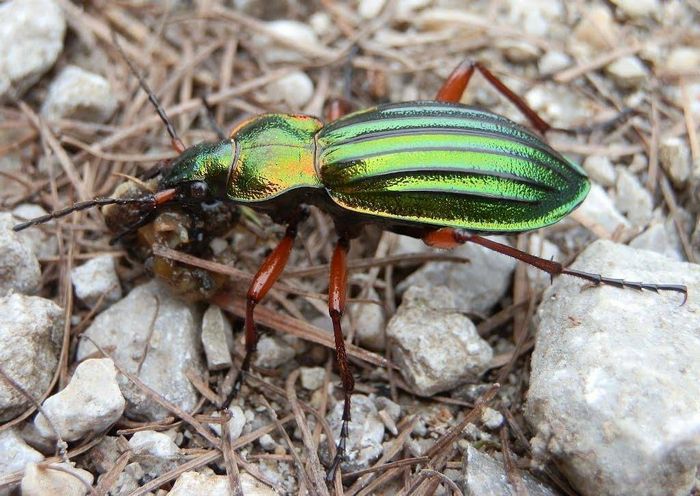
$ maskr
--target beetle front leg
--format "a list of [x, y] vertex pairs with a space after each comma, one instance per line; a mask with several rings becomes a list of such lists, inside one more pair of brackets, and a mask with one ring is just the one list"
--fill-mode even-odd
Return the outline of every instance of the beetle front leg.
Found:
[[347, 280], [347, 257], [349, 242], [347, 238], [341, 237], [338, 241], [332, 256], [329, 285], [329, 312], [333, 325], [337, 361], [343, 386], [344, 404], [341, 429], [335, 457], [328, 470], [326, 478], [327, 482], [332, 482], [336, 472], [345, 455], [346, 446], [350, 419], [351, 397], [354, 387], [354, 381], [347, 357], [341, 325], [341, 319], [345, 308]]
[[252, 280], [248, 290], [246, 302], [245, 333], [245, 344], [246, 352], [231, 394], [232, 398], [237, 396], [241, 387], [244, 374], [249, 371], [252, 358], [256, 350], [259, 337], [254, 323], [254, 309], [269, 291], [281, 274], [288, 261], [297, 231], [297, 226], [300, 220], [299, 214], [288, 225], [285, 235], [274, 250], [268, 256], [262, 264]]
[[544, 134], [553, 127], [543, 119], [527, 104], [523, 98], [518, 95], [509, 88], [494, 74], [479, 62], [465, 60], [455, 68], [439, 90], [435, 99], [439, 101], [458, 103], [461, 99], [475, 70], [478, 70], [493, 87], [515, 105], [540, 133]]
[[683, 294], [685, 303], [687, 296], [687, 286], [678, 284], [663, 284], [629, 281], [563, 267], [560, 263], [538, 257], [504, 244], [470, 233], [464, 229], [446, 228], [430, 230], [423, 236], [423, 240], [427, 245], [440, 248], [450, 249], [468, 242], [474, 243], [524, 262], [541, 270], [553, 276], [564, 274], [583, 279], [597, 285], [607, 285], [622, 288], [630, 288], [640, 290], [648, 290], [656, 292], [663, 291], [673, 291]]

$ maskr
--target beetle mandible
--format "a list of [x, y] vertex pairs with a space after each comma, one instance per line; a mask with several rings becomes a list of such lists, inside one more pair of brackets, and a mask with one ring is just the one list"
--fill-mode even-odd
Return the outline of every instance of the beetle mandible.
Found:
[[157, 100], [138, 73], [133, 69], [165, 124], [178, 153], [163, 177], [156, 193], [133, 199], [94, 199], [15, 226], [15, 231], [79, 210], [105, 204], [140, 204], [141, 217], [131, 230], [149, 222], [161, 206], [220, 200], [247, 206], [270, 215], [274, 221], [287, 225], [285, 236], [263, 262], [248, 289], [245, 324], [246, 353], [233, 392], [239, 391], [243, 375], [249, 370], [258, 339], [254, 319], [255, 308], [280, 276], [289, 258], [299, 223], [305, 218], [305, 205], [314, 205], [332, 216], [338, 236], [330, 266], [329, 291], [329, 312], [333, 325], [336, 353], [344, 394], [343, 420], [336, 456], [327, 472], [330, 480], [344, 457], [354, 382], [347, 358], [341, 324], [346, 299], [347, 257], [350, 240], [358, 235], [363, 224], [378, 224], [390, 231], [419, 238], [432, 247], [451, 248], [470, 241], [527, 263], [553, 275], [567, 274], [597, 284], [657, 291], [675, 291], [688, 296], [684, 285], [633, 282], [575, 270], [488, 239], [480, 234], [515, 233], [532, 230], [556, 223], [581, 204], [591, 187], [585, 172], [549, 146], [542, 137], [495, 113], [458, 103], [475, 70], [522, 111], [541, 136], [552, 127], [490, 71], [478, 62], [465, 61], [452, 72], [433, 100], [382, 105], [343, 116], [340, 104], [332, 107], [327, 125], [313, 116], [290, 114], [264, 114], [250, 118], [231, 131], [230, 137], [215, 143], [201, 143], [185, 149]]

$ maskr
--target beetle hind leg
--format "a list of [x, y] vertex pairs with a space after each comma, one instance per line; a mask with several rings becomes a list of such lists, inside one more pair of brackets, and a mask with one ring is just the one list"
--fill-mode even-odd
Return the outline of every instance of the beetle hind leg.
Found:
[[629, 281], [622, 279], [612, 278], [601, 275], [563, 267], [560, 263], [535, 256], [517, 249], [471, 233], [462, 229], [443, 228], [435, 230], [430, 230], [424, 234], [423, 241], [430, 246], [449, 249], [468, 242], [477, 244], [524, 262], [546, 272], [552, 276], [561, 275], [567, 275], [583, 279], [597, 285], [606, 285], [621, 288], [630, 288], [640, 290], [648, 290], [656, 292], [663, 291], [671, 291], [681, 293], [683, 297], [683, 304], [687, 299], [687, 287], [680, 284], [663, 284]]
[[541, 134], [544, 134], [553, 127], [542, 118], [527, 104], [523, 98], [518, 95], [512, 90], [487, 68], [479, 62], [472, 61], [467, 59], [457, 66], [443, 84], [437, 94], [435, 99], [439, 101], [458, 103], [467, 87], [475, 70], [478, 70], [487, 81], [500, 93], [513, 103], [530, 122], [532, 126], [538, 130]]

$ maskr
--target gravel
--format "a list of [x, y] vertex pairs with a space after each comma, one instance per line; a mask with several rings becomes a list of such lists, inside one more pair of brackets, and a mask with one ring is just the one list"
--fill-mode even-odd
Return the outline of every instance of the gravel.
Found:
[[15, 217], [8, 213], [0, 213], [0, 296], [4, 296], [14, 292], [32, 294], [38, 290], [41, 282], [41, 272], [39, 263], [33, 251], [34, 244], [25, 237], [20, 236], [12, 230], [13, 226], [19, 222]]

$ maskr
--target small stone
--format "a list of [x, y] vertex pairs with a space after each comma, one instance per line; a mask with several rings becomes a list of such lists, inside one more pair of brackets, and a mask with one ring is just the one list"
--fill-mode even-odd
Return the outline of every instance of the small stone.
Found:
[[84, 120], [90, 122], [106, 122], [114, 113], [118, 104], [109, 83], [104, 77], [87, 71], [78, 67], [69, 65], [63, 69], [51, 84], [41, 110], [42, 115], [49, 120], [68, 119]]
[[104, 436], [100, 442], [90, 450], [88, 456], [86, 457], [94, 471], [100, 474], [104, 474], [113, 468], [122, 452], [122, 449], [119, 447], [118, 438], [113, 436]]
[[[42, 259], [54, 257], [58, 254], [58, 241], [55, 235], [50, 234], [38, 228], [29, 228], [15, 234], [28, 246], [29, 246], [37, 258]], [[23, 203], [19, 205], [12, 210], [12, 214], [15, 218], [22, 221], [46, 215], [48, 213], [39, 205]]]
[[[398, 287], [399, 292], [403, 292], [410, 286], [421, 286], [425, 287], [446, 286], [454, 295], [455, 301], [459, 301], [459, 309], [463, 312], [473, 312], [481, 314], [486, 314], [503, 297], [510, 286], [512, 274], [515, 268], [516, 262], [510, 258], [483, 247], [470, 243], [469, 243], [448, 252], [440, 250], [438, 252], [469, 259], [467, 263], [439, 262], [429, 262], [405, 279]], [[489, 236], [494, 241], [510, 245], [507, 239], [503, 236]], [[417, 248], [424, 243], [415, 240], [410, 243]], [[416, 249], [413, 253], [420, 251]]]
[[[15, 293], [0, 299], [0, 363], [5, 374], [18, 384], [34, 398], [40, 398], [46, 391], [50, 384], [57, 365], [64, 328], [64, 311], [51, 301], [38, 297], [27, 296]], [[27, 398], [4, 380], [0, 380], [0, 421], [9, 421], [31, 405]]]
[[[260, 51], [260, 55], [269, 63], [277, 63], [281, 62], [296, 63], [303, 62], [306, 56], [294, 47], [304, 47], [311, 52], [322, 44], [313, 29], [308, 25], [298, 21], [282, 19], [267, 23], [268, 30], [275, 33], [277, 39], [273, 40], [268, 36], [264, 34], [253, 36], [253, 43], [257, 45]], [[287, 43], [283, 43], [286, 39]]]
[[258, 442], [261, 448], [265, 451], [270, 452], [274, 452], [278, 445], [274, 439], [269, 434], [265, 434], [259, 438]]
[[309, 17], [309, 23], [318, 36], [324, 37], [330, 35], [333, 31], [335, 29], [334, 20], [329, 16], [327, 12], [320, 11], [316, 12]]
[[[204, 373], [204, 365], [201, 351], [197, 312], [194, 307], [175, 298], [166, 287], [154, 280], [132, 290], [127, 296], [98, 315], [85, 333], [102, 348], [113, 350], [112, 355], [116, 363], [125, 370], [136, 375], [148, 386], [186, 411], [192, 411], [198, 400], [198, 393], [187, 377], [187, 370], [200, 375]], [[118, 379], [123, 394], [127, 401], [126, 414], [131, 417], [155, 420], [164, 418], [169, 412], [146, 395], [142, 390], [120, 375]], [[82, 360], [98, 351], [89, 340], [85, 339], [78, 344], [77, 359]]]
[[322, 367], [301, 367], [300, 372], [302, 387], [310, 391], [314, 391], [322, 387], [325, 379], [325, 369]]
[[292, 360], [295, 355], [295, 351], [293, 347], [288, 344], [278, 336], [271, 336], [267, 335], [261, 337], [258, 343], [257, 352], [255, 359], [255, 365], [264, 368], [275, 368]]
[[134, 454], [134, 459], [137, 460], [143, 471], [149, 479], [155, 478], [166, 472], [175, 468], [181, 461], [182, 457], [179, 449], [168, 434], [162, 432], [152, 431], [138, 431], [132, 436], [128, 443]]
[[161, 432], [145, 430], [134, 433], [128, 443], [130, 447], [136, 455], [148, 455], [162, 458], [177, 457], [180, 453], [179, 448], [167, 434]]
[[57, 470], [47, 467], [39, 466], [34, 463], [29, 463], [26, 467], [21, 483], [22, 496], [85, 496], [93, 482], [93, 475], [89, 472], [64, 463], [56, 464], [62, 470]]
[[637, 176], [629, 172], [625, 168], [620, 168], [618, 174], [616, 186], [616, 197], [615, 204], [620, 211], [625, 214], [632, 224], [638, 226], [643, 226], [649, 223], [652, 217], [653, 201], [651, 195], [638, 180]]
[[623, 89], [635, 89], [648, 79], [648, 71], [640, 59], [632, 55], [628, 55], [620, 58], [606, 66], [606, 71], [615, 81], [618, 86]]
[[81, 265], [74, 268], [71, 272], [71, 279], [77, 297], [87, 305], [93, 308], [101, 298], [110, 303], [117, 301], [122, 297], [122, 292], [120, 283], [116, 271], [114, 257], [107, 255], [101, 255], [93, 258]]
[[627, 17], [635, 19], [636, 18], [651, 16], [659, 12], [659, 5], [658, 0], [612, 0], [612, 3], [616, 5]]
[[0, 103], [13, 96], [18, 98], [35, 83], [52, 67], [62, 50], [66, 24], [62, 9], [54, 0], [13, 0], [0, 5], [0, 45], [3, 49], [3, 55], [0, 59]]
[[582, 46], [581, 41], [592, 53], [601, 53], [611, 48], [618, 41], [619, 35], [619, 28], [615, 23], [609, 10], [606, 6], [600, 5], [593, 5], [585, 10], [585, 14], [574, 30], [570, 45], [571, 49], [575, 52], [581, 50]]
[[[479, 451], [469, 443], [463, 458], [462, 483], [463, 492], [472, 496], [492, 496], [513, 494], [512, 487], [502, 463], [488, 455]], [[520, 475], [527, 494], [531, 496], [555, 496], [559, 493], [525, 472], [521, 472]]]
[[[16, 429], [13, 428], [0, 431], [0, 453], [3, 453], [0, 457], [0, 477], [6, 476], [14, 472], [24, 470], [26, 465], [30, 463], [38, 463], [44, 460], [44, 456], [26, 443], [18, 433]], [[4, 494], [5, 489], [1, 489], [0, 494]]]
[[615, 184], [616, 178], [616, 172], [612, 163], [608, 157], [597, 155], [591, 155], [586, 158], [582, 164], [584, 169], [588, 174], [592, 180], [604, 187], [611, 187]]
[[611, 235], [621, 226], [624, 228], [632, 227], [630, 223], [625, 217], [621, 215], [608, 195], [600, 185], [593, 183], [590, 191], [587, 197], [581, 205], [578, 210], [581, 215], [603, 228]]
[[[573, 278], [559, 277], [545, 294], [538, 312], [539, 318], [525, 416], [536, 435], [533, 445], [536, 460], [554, 462], [579, 494], [645, 494], [650, 495], [689, 494], [700, 459], [698, 436], [700, 428], [700, 338], [698, 327], [700, 300], [690, 297], [682, 307], [683, 296], [675, 292], [643, 292], [603, 286], [581, 290], [585, 284]], [[571, 268], [636, 281], [686, 284], [690, 295], [700, 293], [700, 267], [695, 264], [676, 262], [655, 253], [635, 249], [607, 241], [597, 241], [580, 254]]]
[[683, 74], [693, 72], [700, 64], [700, 49], [692, 47], [682, 46], [673, 49], [665, 61], [665, 69], [672, 73]]
[[[139, 463], [129, 463], [119, 474], [116, 479], [110, 487], [108, 495], [127, 495], [132, 493], [141, 487], [141, 481], [144, 477], [146, 475]], [[98, 478], [98, 483], [102, 481], [102, 477]]]
[[[34, 422], [38, 432], [47, 439], [56, 439], [54, 427], [63, 441], [75, 441], [88, 435], [104, 431], [117, 421], [123, 414], [125, 402], [116, 380], [116, 370], [111, 359], [89, 359], [78, 365], [73, 376], [67, 386], [58, 393], [47, 398], [42, 405], [42, 412], [37, 415]], [[49, 424], [44, 413], [50, 418]]]
[[448, 289], [440, 286], [428, 288], [413, 285], [404, 294], [402, 303], [399, 307], [387, 326], [388, 346], [405, 379], [412, 387], [417, 395], [427, 396], [452, 389], [462, 383], [478, 378], [487, 368], [493, 354], [491, 347], [478, 334], [474, 325], [468, 318], [454, 310], [456, 306], [454, 294]]
[[538, 65], [540, 73], [544, 75], [552, 74], [560, 71], [570, 66], [572, 62], [570, 57], [566, 54], [562, 52], [553, 50], [546, 53], [540, 59]]
[[371, 20], [376, 18], [384, 7], [386, 0], [361, 0], [358, 8], [358, 12], [362, 18]]
[[670, 233], [668, 228], [663, 224], [659, 223], [655, 223], [630, 242], [630, 246], [639, 249], [652, 251], [661, 254], [678, 261], [684, 260], [681, 250], [680, 241]]
[[[170, 492], [166, 496], [228, 496], [232, 493], [229, 485], [228, 476], [222, 475], [214, 475], [203, 473], [191, 472], [186, 472], [179, 476]], [[247, 473], [240, 473], [240, 480], [242, 491], [244, 496], [277, 496], [278, 493], [268, 486], [260, 482]]]
[[39, 263], [32, 250], [32, 245], [12, 230], [13, 226], [18, 223], [17, 219], [8, 213], [0, 213], [0, 296], [4, 296], [12, 292], [31, 294], [37, 291], [41, 282], [41, 272]]
[[503, 415], [498, 411], [488, 407], [484, 409], [481, 418], [482, 423], [485, 427], [491, 430], [495, 430], [501, 427], [504, 421]]
[[[342, 472], [350, 472], [367, 468], [382, 454], [383, 450], [382, 442], [385, 428], [374, 403], [370, 397], [359, 394], [353, 394], [351, 404], [351, 416], [352, 420], [349, 424], [349, 435], [346, 447], [346, 459], [340, 464]], [[337, 443], [342, 425], [343, 401], [336, 404], [326, 418], [331, 428], [334, 438], [332, 442]], [[321, 455], [327, 462], [331, 462], [325, 442], [321, 450]]]
[[232, 365], [231, 353], [233, 352], [233, 334], [231, 325], [219, 307], [211, 304], [204, 314], [202, 322], [202, 333], [201, 338], [206, 357], [209, 370], [218, 370], [230, 368]]
[[497, 42], [496, 45], [503, 53], [507, 60], [516, 64], [526, 64], [536, 61], [540, 55], [540, 49], [536, 46], [526, 41], [511, 39], [504, 39]]
[[669, 137], [661, 141], [659, 148], [659, 160], [662, 167], [668, 174], [674, 186], [680, 189], [686, 185], [691, 173], [691, 158], [688, 147], [683, 139], [676, 137]]
[[305, 72], [297, 70], [292, 72], [269, 84], [267, 88], [268, 93], [275, 101], [282, 101], [286, 103], [288, 107], [294, 110], [299, 110], [313, 97], [314, 87], [312, 80]]
[[241, 435], [246, 424], [247, 420], [246, 416], [242, 409], [238, 406], [231, 406], [229, 410], [231, 418], [230, 418], [228, 427], [229, 433], [229, 437], [232, 442], [238, 439]]
[[[349, 313], [352, 320], [355, 324], [357, 340], [364, 346], [374, 350], [380, 351], [385, 349], [385, 336], [386, 318], [383, 306], [372, 303], [357, 303], [349, 307]], [[364, 297], [370, 300], [380, 301], [380, 298], [375, 289], [371, 288], [367, 291]]]
[[383, 396], [379, 396], [375, 398], [375, 403], [378, 409], [386, 411], [389, 416], [394, 422], [398, 422], [400, 418], [401, 412], [401, 406], [388, 398]]

